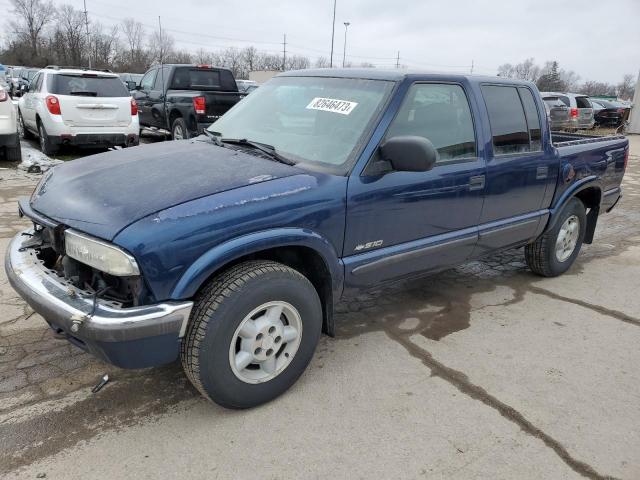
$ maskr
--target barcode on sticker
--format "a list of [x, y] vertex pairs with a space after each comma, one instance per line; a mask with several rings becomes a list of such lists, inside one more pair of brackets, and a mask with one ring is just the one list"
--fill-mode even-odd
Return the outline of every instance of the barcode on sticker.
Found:
[[306, 109], [320, 110], [324, 111], [337, 113], [345, 115], [349, 115], [358, 104], [357, 102], [352, 102], [344, 100], [326, 98], [316, 97], [307, 105]]

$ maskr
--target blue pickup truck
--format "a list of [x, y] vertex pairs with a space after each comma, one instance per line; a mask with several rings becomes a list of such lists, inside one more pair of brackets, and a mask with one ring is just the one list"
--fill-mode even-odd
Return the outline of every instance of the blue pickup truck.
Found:
[[558, 276], [570, 268], [583, 244], [592, 242], [599, 215], [612, 209], [621, 197], [621, 184], [629, 152], [628, 140], [620, 136], [600, 138], [550, 132], [541, 97], [533, 84], [504, 78], [349, 69], [296, 71], [279, 75], [230, 110], [199, 137], [100, 154], [58, 166], [45, 174], [31, 196], [19, 202], [19, 213], [31, 219], [34, 226], [13, 238], [4, 261], [12, 287], [60, 334], [104, 360], [125, 368], [150, 367], [181, 359], [186, 375], [204, 396], [228, 408], [246, 408], [270, 401], [290, 387], [308, 366], [321, 333], [334, 334], [333, 306], [343, 297], [384, 283], [420, 276], [510, 248], [523, 247], [528, 267], [541, 276]]

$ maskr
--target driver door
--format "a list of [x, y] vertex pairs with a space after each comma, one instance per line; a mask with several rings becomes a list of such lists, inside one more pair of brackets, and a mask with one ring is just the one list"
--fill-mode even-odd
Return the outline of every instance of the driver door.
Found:
[[155, 83], [158, 68], [155, 68], [148, 71], [143, 77], [140, 82], [140, 89], [135, 91], [134, 95], [133, 95], [138, 105], [138, 109], [139, 119], [141, 126], [154, 126], [152, 111], [153, 104], [150, 97], [151, 92]]
[[343, 252], [346, 274], [346, 286], [358, 289], [461, 263], [470, 257], [477, 242], [478, 234], [477, 226], [481, 213], [484, 193], [485, 161], [479, 153], [471, 110], [462, 84], [416, 83], [410, 87], [401, 107], [382, 141], [391, 137], [408, 135], [425, 137], [431, 141], [438, 151], [439, 157], [433, 169], [425, 172], [389, 171], [383, 174], [367, 174], [367, 169], [359, 176], [351, 176], [348, 187], [346, 232]]

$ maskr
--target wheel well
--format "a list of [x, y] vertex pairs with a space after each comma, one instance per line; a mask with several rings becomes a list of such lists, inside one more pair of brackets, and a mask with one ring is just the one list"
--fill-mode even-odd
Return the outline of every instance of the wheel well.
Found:
[[578, 192], [574, 197], [577, 198], [581, 201], [587, 210], [587, 222], [585, 236], [583, 241], [587, 244], [591, 244], [593, 240], [600, 208], [601, 194], [601, 189], [594, 187], [590, 187]]
[[[224, 270], [243, 262], [251, 260], [272, 260], [288, 266], [300, 272], [313, 284], [320, 298], [323, 310], [323, 326], [322, 331], [330, 336], [334, 335], [332, 278], [329, 270], [322, 256], [311, 248], [298, 246], [286, 246], [260, 251], [236, 259], [223, 266]], [[223, 270], [219, 270], [211, 276], [218, 276]]]
[[182, 117], [181, 113], [177, 110], [172, 110], [169, 117], [169, 127], [171, 130], [174, 120], [177, 118]]

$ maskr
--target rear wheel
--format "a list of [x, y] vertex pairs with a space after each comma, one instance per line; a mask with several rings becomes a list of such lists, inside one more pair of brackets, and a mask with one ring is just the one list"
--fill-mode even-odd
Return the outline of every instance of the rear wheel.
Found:
[[204, 396], [223, 406], [230, 408], [249, 408], [269, 401], [286, 391], [305, 370], [312, 357], [321, 332], [322, 320], [322, 308], [317, 292], [307, 278], [294, 269], [272, 261], [251, 261], [237, 265], [213, 280], [198, 296], [181, 349], [182, 365], [189, 379]]
[[184, 119], [180, 117], [174, 119], [172, 124], [171, 135], [173, 140], [178, 140], [189, 139], [191, 136], [186, 123]]
[[527, 264], [533, 272], [542, 276], [551, 277], [560, 275], [568, 270], [574, 262], [579, 253], [586, 232], [586, 211], [584, 205], [579, 199], [574, 198], [567, 203], [554, 227], [545, 233], [534, 242], [525, 247], [525, 256]]
[[56, 154], [58, 151], [58, 146], [52, 144], [50, 140], [42, 123], [38, 123], [38, 128], [40, 148], [43, 154], [50, 156]]

